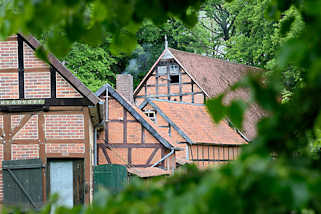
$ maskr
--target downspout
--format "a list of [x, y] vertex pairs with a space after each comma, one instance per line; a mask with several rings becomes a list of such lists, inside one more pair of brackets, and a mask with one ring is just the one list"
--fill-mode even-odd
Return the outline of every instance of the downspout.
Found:
[[151, 167], [154, 167], [169, 157], [174, 153], [175, 149], [173, 148], [172, 147], [170, 152], [171, 153], [169, 153], [163, 157], [157, 162], [152, 165]]
[[101, 120], [101, 122], [95, 125], [94, 128], [94, 166], [97, 166], [98, 163], [97, 162], [98, 149], [97, 146], [97, 133], [98, 135], [97, 131], [98, 127], [101, 127], [102, 126], [104, 121], [103, 118], [103, 112], [100, 110], [103, 110], [103, 104], [104, 104], [103, 102], [99, 102], [98, 104], [99, 108], [99, 113]]
[[99, 127], [95, 126], [94, 129], [94, 166], [97, 166], [97, 128]]

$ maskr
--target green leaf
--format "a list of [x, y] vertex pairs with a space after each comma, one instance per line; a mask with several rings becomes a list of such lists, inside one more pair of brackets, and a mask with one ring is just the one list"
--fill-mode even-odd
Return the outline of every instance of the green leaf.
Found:
[[215, 98], [212, 98], [208, 100], [207, 99], [206, 106], [210, 114], [216, 123], [217, 123], [223, 119], [226, 115], [226, 110], [227, 110], [225, 106], [223, 105], [222, 101], [224, 97], [223, 93], [222, 95], [219, 96]]
[[242, 129], [242, 125], [244, 116], [244, 113], [246, 109], [246, 105], [243, 101], [239, 100], [233, 100], [228, 108], [227, 113], [228, 117], [231, 121], [234, 126], [239, 129]]

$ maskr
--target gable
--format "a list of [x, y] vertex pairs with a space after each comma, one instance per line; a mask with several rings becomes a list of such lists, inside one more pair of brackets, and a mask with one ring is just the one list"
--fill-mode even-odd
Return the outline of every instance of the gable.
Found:
[[135, 90], [134, 97], [136, 105], [140, 105], [146, 98], [162, 99], [164, 100], [185, 102], [188, 103], [204, 103], [205, 101], [206, 95], [198, 85], [193, 79], [172, 56], [169, 51], [165, 51], [164, 53], [150, 71], [145, 77], [138, 88]]
[[[106, 84], [106, 85], [100, 88], [96, 93], [97, 96], [101, 96], [103, 97], [107, 90], [109, 95], [106, 100], [106, 97], [104, 102], [108, 102], [108, 105], [105, 104], [105, 108], [109, 110], [104, 112], [107, 114], [107, 118], [109, 118], [109, 114], [116, 114], [120, 117], [122, 109], [127, 112], [132, 116], [129, 117], [131, 117], [138, 121], [142, 127], [147, 130], [150, 135], [152, 136], [166, 148], [168, 149], [172, 149], [174, 147], [169, 143], [170, 139], [165, 139], [167, 135], [163, 135], [157, 128], [153, 123], [139, 108], [134, 105], [130, 103], [115, 90], [108, 84]], [[112, 110], [116, 112], [110, 112], [109, 99], [113, 100], [117, 101], [118, 105], [118, 107]], [[124, 112], [122, 116], [125, 116]]]
[[30, 107], [35, 105], [39, 106], [62, 105], [84, 105], [97, 104], [100, 100], [88, 89], [69, 71], [53, 56], [49, 55], [50, 64], [46, 63], [35, 56], [35, 49], [41, 45], [32, 37], [27, 38], [19, 34], [10, 37], [5, 41], [0, 41], [0, 109], [4, 110], [8, 110], [12, 109], [11, 106], [26, 106]]

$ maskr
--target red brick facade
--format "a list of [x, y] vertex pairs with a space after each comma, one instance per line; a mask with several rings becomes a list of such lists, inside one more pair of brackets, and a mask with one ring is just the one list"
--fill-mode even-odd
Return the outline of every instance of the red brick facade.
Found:
[[49, 98], [51, 97], [50, 84], [50, 74], [49, 69], [45, 69], [48, 71], [42, 72], [26, 72], [24, 73], [25, 87], [25, 98]]
[[[145, 129], [142, 124], [138, 121], [116, 100], [109, 98], [109, 113], [107, 129], [108, 131], [108, 139], [106, 139], [108, 143], [112, 148], [112, 150], [105, 150], [106, 154], [104, 154], [103, 150], [99, 148], [99, 157], [98, 155], [99, 164], [107, 164], [109, 159], [109, 163], [126, 165], [129, 166], [150, 166], [154, 163], [160, 160], [165, 153], [165, 149], [154, 136]], [[103, 144], [105, 137], [105, 133], [103, 130], [99, 135], [99, 142]], [[123, 148], [117, 148], [122, 145]]]
[[17, 42], [16, 40], [12, 41], [8, 40], [10, 41], [0, 41], [0, 69], [5, 69], [18, 68], [18, 47]]
[[69, 84], [61, 75], [57, 73], [56, 76], [56, 88], [57, 98], [79, 98], [83, 96]]
[[[34, 53], [35, 48], [28, 45], [37, 45], [33, 37], [27, 42], [27, 38], [20, 35], [10, 37], [8, 41], [0, 42], [0, 129], [1, 136], [0, 141], [0, 201], [3, 200], [2, 167], [2, 160], [9, 160], [40, 159], [46, 168], [48, 159], [57, 158], [61, 159], [66, 158], [71, 159], [84, 160], [84, 182], [92, 187], [91, 172], [93, 136], [88, 133], [93, 133], [90, 115], [88, 105], [96, 105], [99, 99], [82, 84], [79, 90], [79, 82], [67, 69], [62, 69], [63, 65], [57, 60], [49, 65], [36, 57]], [[46, 176], [45, 169], [43, 169], [43, 196], [46, 201]], [[84, 196], [87, 203], [91, 200], [92, 189], [90, 189]], [[91, 98], [85, 97], [79, 92], [84, 90], [87, 97], [91, 93]], [[50, 79], [55, 76], [56, 81]], [[37, 101], [37, 103], [29, 103], [32, 101]], [[24, 57], [18, 57], [21, 53]], [[17, 58], [24, 60], [19, 62]], [[19, 85], [19, 77], [22, 84]], [[77, 81], [77, 86], [73, 83]], [[52, 90], [56, 87], [56, 91]]]
[[[138, 89], [136, 89], [134, 97], [135, 101], [138, 106], [147, 98], [151, 98], [162, 99], [172, 101], [180, 101], [190, 103], [195, 103], [200, 104], [204, 103], [205, 99], [205, 95], [199, 87], [187, 73], [173, 60], [167, 61], [162, 61], [157, 64], [148, 75], [146, 80], [142, 82]], [[171, 71], [173, 64], [177, 70]], [[176, 76], [176, 81], [172, 80], [173, 76]]]
[[17, 72], [11, 73], [4, 72], [3, 74], [1, 71], [0, 76], [0, 99], [18, 99], [19, 97], [19, 93], [18, 89], [19, 85], [18, 80], [18, 74]]
[[48, 139], [84, 139], [84, 115], [82, 114], [46, 114], [45, 117], [45, 138]]

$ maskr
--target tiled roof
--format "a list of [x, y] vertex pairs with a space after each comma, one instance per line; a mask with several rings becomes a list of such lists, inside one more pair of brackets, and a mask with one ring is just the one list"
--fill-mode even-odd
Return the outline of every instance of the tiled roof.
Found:
[[165, 175], [169, 175], [172, 173], [168, 170], [166, 170], [155, 167], [145, 167], [147, 168], [131, 167], [133, 168], [128, 168], [128, 171], [129, 173], [137, 175], [139, 177], [144, 178], [158, 176]]
[[[191, 53], [177, 50], [170, 48], [168, 49], [176, 59], [183, 67], [185, 70], [195, 81], [203, 90], [209, 97], [213, 97], [225, 91], [232, 85], [239, 80], [246, 74], [250, 71], [258, 71], [261, 69], [245, 65], [233, 63], [213, 58]], [[251, 140], [255, 137], [256, 133], [256, 122], [265, 114], [256, 104], [252, 104], [248, 109], [245, 115], [245, 118], [243, 126], [243, 131], [247, 138]], [[232, 99], [239, 98], [247, 100], [249, 96], [248, 92], [244, 90], [239, 90], [234, 92], [227, 98], [227, 102]]]
[[171, 102], [164, 100], [150, 100], [150, 102], [154, 103], [159, 109], [162, 112], [186, 135], [194, 143], [216, 144], [231, 145], [236, 145], [245, 144], [246, 142], [234, 129], [230, 127], [226, 121], [222, 121], [218, 124], [214, 123], [205, 106], [206, 105], [189, 104], [177, 102]]
[[108, 88], [108, 92], [129, 112], [131, 113], [134, 118], [142, 124], [144, 128], [148, 130], [159, 142], [167, 148], [169, 149], [173, 149], [177, 146], [174, 140], [170, 137], [168, 135], [166, 131], [159, 128], [155, 125], [153, 121], [149, 118], [135, 105], [131, 103], [124, 97], [114, 89], [108, 84], [104, 85], [104, 86], [97, 90], [96, 95], [100, 96], [106, 91], [106, 87]]

